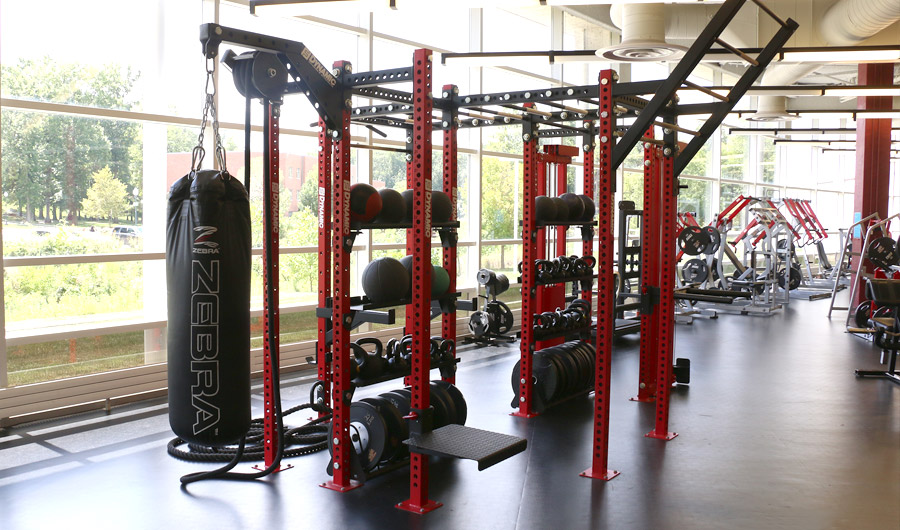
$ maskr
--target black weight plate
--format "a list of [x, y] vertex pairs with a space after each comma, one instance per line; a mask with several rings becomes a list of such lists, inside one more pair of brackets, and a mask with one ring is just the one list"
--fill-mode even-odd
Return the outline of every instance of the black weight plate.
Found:
[[456, 409], [457, 420], [457, 424], [464, 425], [467, 418], [467, 404], [462, 393], [456, 385], [442, 380], [438, 380], [433, 382], [444, 389], [453, 401]]
[[448, 425], [452, 422], [455, 409], [451, 411], [452, 403], [449, 397], [442, 391], [435, 391], [434, 385], [431, 385], [430, 391], [430, 401], [433, 408], [433, 428], [436, 429]]
[[375, 468], [382, 459], [388, 440], [388, 429], [385, 421], [375, 406], [369, 403], [359, 401], [351, 404], [350, 411], [350, 420], [351, 424], [350, 431], [351, 438], [355, 435], [353, 423], [357, 423], [365, 428], [366, 445], [362, 448], [361, 461], [364, 470], [369, 471]]
[[572, 394], [575, 388], [577, 388], [577, 369], [571, 356], [566, 351], [561, 350], [557, 356], [564, 368], [564, 371], [566, 375], [564, 384], [562, 390], [561, 397], [566, 397]]
[[378, 411], [382, 417], [387, 428], [387, 434], [385, 448], [380, 461], [388, 461], [394, 459], [398, 454], [402, 445], [402, 441], [408, 438], [408, 428], [399, 411], [388, 399], [379, 396], [361, 399], [360, 402], [372, 404]]
[[563, 373], [564, 369], [561, 362], [556, 355], [552, 355], [544, 357], [546, 358], [554, 368], [556, 383], [552, 393], [547, 395], [546, 402], [549, 403], [559, 398], [561, 394], [563, 379]]
[[[794, 290], [798, 288], [802, 282], [802, 275], [799, 269], [793, 266], [792, 266], [789, 273], [789, 286], [790, 290]], [[785, 273], [785, 269], [781, 268], [778, 272], [777, 281], [780, 288], [784, 289], [785, 278], [784, 280]]]
[[577, 378], [576, 391], [579, 391], [585, 387], [587, 383], [588, 369], [587, 361], [580, 346], [580, 341], [575, 342], [571, 342], [569, 347], [572, 356], [576, 363], [577, 369]]
[[569, 343], [569, 353], [575, 363], [577, 371], [576, 378], [575, 386], [576, 392], [585, 387], [586, 381], [587, 369], [585, 360], [577, 343]]
[[794, 290], [800, 287], [802, 280], [802, 274], [799, 268], [792, 266], [789, 275], [789, 286], [790, 290]]
[[398, 410], [402, 416], [408, 416], [410, 409], [410, 397], [407, 395], [398, 391], [391, 391], [380, 394], [380, 396], [390, 401]]
[[554, 399], [558, 399], [567, 393], [571, 378], [569, 365], [563, 359], [557, 346], [543, 349], [542, 354], [550, 359], [558, 365], [559, 369], [557, 387], [554, 393]]
[[900, 260], [895, 243], [890, 237], [879, 237], [870, 243], [867, 254], [868, 259], [877, 267], [884, 269], [889, 269], [892, 265], [897, 265]]
[[721, 234], [715, 227], [711, 226], [707, 226], [703, 228], [703, 229], [709, 241], [706, 247], [704, 248], [703, 253], [707, 254], [711, 254], [715, 253], [718, 249], [721, 243]]
[[511, 330], [514, 324], [514, 317], [512, 312], [506, 304], [498, 300], [497, 303], [500, 307], [500, 318], [498, 322], [498, 331], [501, 335]]
[[520, 365], [521, 363], [519, 359], [514, 366], [511, 375], [511, 387], [516, 401], [519, 397], [520, 377]]
[[559, 364], [552, 355], [544, 355], [539, 352], [535, 354], [533, 367], [535, 376], [537, 380], [536, 386], [542, 400], [546, 403], [551, 402], [559, 390], [561, 368]]
[[871, 309], [871, 301], [867, 300], [858, 305], [856, 309], [854, 317], [854, 321], [857, 327], [862, 328], [868, 328], [868, 321]]
[[586, 344], [583, 343], [577, 347], [584, 360], [585, 377], [582, 389], [589, 389], [593, 387], [595, 366], [594, 359], [592, 356], [592, 352], [587, 348]]
[[686, 226], [680, 232], [677, 239], [679, 249], [686, 254], [695, 256], [701, 254], [710, 242], [709, 237], [700, 226]]
[[579, 349], [584, 357], [586, 365], [586, 375], [584, 389], [592, 389], [594, 385], [595, 367], [595, 359], [592, 351], [584, 343]]
[[682, 279], [687, 283], [701, 283], [707, 279], [709, 275], [709, 268], [705, 260], [697, 258], [694, 258], [687, 261], [682, 267]]
[[872, 318], [889, 318], [893, 317], [893, 312], [891, 308], [887, 307], [878, 307], [872, 315]]
[[404, 458], [408, 455], [408, 448], [402, 441], [408, 439], [409, 435], [409, 422], [404, 417], [408, 415], [410, 410], [410, 397], [398, 391], [393, 391], [380, 394], [380, 397], [390, 402], [397, 410], [401, 418], [401, 443], [392, 460], [400, 460]]

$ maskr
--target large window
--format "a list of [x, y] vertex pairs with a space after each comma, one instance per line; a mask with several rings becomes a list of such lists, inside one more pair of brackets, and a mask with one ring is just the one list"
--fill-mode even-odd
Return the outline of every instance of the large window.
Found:
[[[558, 8], [449, 8], [439, 14], [441, 31], [420, 21], [430, 14], [405, 10], [368, 14], [349, 9], [292, 18], [250, 15], [245, 1], [215, 0], [91, 1], [87, 18], [84, 3], [49, 0], [37, 4], [0, 1], [0, 92], [2, 99], [2, 249], [5, 262], [3, 293], [6, 351], [0, 350], [0, 392], [38, 382], [64, 386], [72, 376], [94, 377], [108, 397], [163, 388], [165, 377], [166, 312], [164, 255], [166, 194], [172, 183], [186, 174], [199, 129], [205, 70], [196, 35], [200, 23], [212, 22], [303, 41], [327, 67], [337, 60], [349, 60], [356, 71], [408, 66], [414, 49], [423, 46], [436, 50], [433, 89], [438, 94], [444, 84], [457, 84], [461, 93], [538, 89], [551, 85], [596, 83], [603, 62], [555, 64], [533, 60], [498, 68], [440, 65], [440, 52], [601, 48], [619, 41], [619, 36]], [[853, 153], [822, 153], [812, 147], [775, 145], [770, 138], [716, 133], [684, 169], [678, 209], [695, 212], [704, 223], [740, 194], [811, 198], [829, 230], [850, 224], [854, 162]], [[515, 279], [521, 254], [519, 221], [522, 209], [522, 130], [517, 125], [460, 130], [458, 168], [458, 214], [461, 224], [458, 252], [458, 286], [471, 290], [478, 269], [491, 267]], [[280, 198], [282, 336], [286, 361], [301, 365], [313, 347], [317, 285], [317, 171], [316, 112], [303, 96], [292, 96], [282, 107]], [[262, 107], [254, 102], [250, 192], [253, 223], [252, 346], [259, 349], [262, 336], [261, 226], [262, 208]], [[243, 101], [227, 71], [221, 69], [218, 96], [228, 170], [243, 179]], [[353, 149], [351, 181], [405, 190], [405, 155], [388, 150]], [[358, 295], [361, 267], [376, 257], [405, 255], [405, 234], [401, 231], [380, 231], [358, 237], [354, 245], [350, 291]], [[619, 173], [616, 200], [631, 200], [643, 207], [643, 155], [640, 145], [628, 156]], [[351, 127], [352, 143], [395, 148], [405, 145], [405, 132], [396, 129]], [[618, 68], [623, 82], [666, 78], [670, 69], [664, 64], [642, 63]], [[434, 134], [434, 188], [441, 189], [441, 134]], [[690, 78], [697, 83], [717, 83], [718, 72], [701, 65]], [[569, 168], [569, 185], [581, 191], [582, 160], [577, 156]], [[580, 253], [581, 242], [571, 230], [569, 251]], [[900, 185], [892, 186], [892, 209], [900, 202]], [[40, 19], [41, 32], [20, 21]], [[354, 95], [354, 105], [369, 105], [371, 100]], [[82, 380], [65, 388], [94, 388]], [[682, 125], [694, 130], [700, 125], [685, 118]], [[519, 296], [513, 288], [504, 296], [511, 301]], [[698, 95], [687, 92], [685, 102]]]

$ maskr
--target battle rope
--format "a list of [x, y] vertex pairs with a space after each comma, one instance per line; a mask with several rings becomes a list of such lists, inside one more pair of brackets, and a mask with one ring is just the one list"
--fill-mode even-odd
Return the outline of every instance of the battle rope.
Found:
[[[283, 454], [284, 458], [309, 455], [327, 449], [331, 414], [311, 421], [305, 425], [293, 428], [285, 426], [282, 430], [280, 438], [284, 440], [285, 449]], [[187, 444], [188, 450], [180, 449], [187, 442], [177, 437], [168, 442], [167, 451], [171, 456], [182, 460], [196, 462], [231, 462], [238, 452], [238, 446], [214, 447], [192, 444]], [[238, 461], [258, 461], [264, 459], [264, 445], [263, 418], [258, 418], [251, 421], [251, 426], [245, 441], [246, 445]], [[284, 416], [309, 408], [315, 411], [328, 411], [327, 407], [308, 403], [286, 410]]]

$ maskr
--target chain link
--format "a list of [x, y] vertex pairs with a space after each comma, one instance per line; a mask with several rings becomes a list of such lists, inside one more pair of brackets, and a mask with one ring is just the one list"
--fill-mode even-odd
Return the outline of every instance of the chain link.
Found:
[[215, 73], [215, 58], [207, 58], [206, 65], [206, 70], [207, 76], [205, 90], [205, 99], [198, 141], [192, 152], [192, 171], [198, 170], [202, 164], [205, 154], [205, 150], [203, 146], [207, 126], [209, 118], [211, 118], [214, 137], [215, 148], [215, 155], [221, 170], [227, 173], [225, 150], [223, 146], [219, 130], [219, 123], [215, 101], [216, 92]]

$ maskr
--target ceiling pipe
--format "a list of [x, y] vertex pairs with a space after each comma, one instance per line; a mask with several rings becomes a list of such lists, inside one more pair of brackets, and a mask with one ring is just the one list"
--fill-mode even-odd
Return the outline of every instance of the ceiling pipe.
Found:
[[[819, 28], [820, 34], [828, 45], [839, 46], [855, 45], [867, 39], [900, 20], [900, 0], [840, 0], [825, 12]], [[763, 85], [789, 85], [817, 70], [821, 65], [799, 65], [777, 65], [766, 70], [762, 80]], [[759, 96], [757, 113], [746, 118], [751, 121], [787, 121], [797, 118], [786, 111], [787, 98], [783, 96]]]

